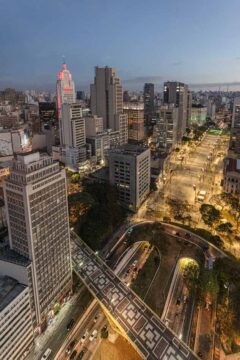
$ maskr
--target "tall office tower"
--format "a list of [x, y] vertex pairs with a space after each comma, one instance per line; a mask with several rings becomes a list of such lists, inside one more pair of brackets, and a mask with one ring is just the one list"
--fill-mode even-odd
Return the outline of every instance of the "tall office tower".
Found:
[[68, 215], [68, 210], [65, 169], [60, 169], [59, 163], [53, 161], [51, 157], [36, 152], [36, 153], [18, 155], [12, 162], [12, 167], [10, 171], [10, 175], [4, 180], [4, 195], [5, 199], [9, 233], [9, 240], [10, 248], [19, 254], [24, 256], [32, 262], [32, 284], [29, 284], [30, 296], [31, 305], [35, 315], [34, 322], [35, 327], [44, 328], [48, 321], [48, 317], [55, 308], [57, 304], [61, 302], [72, 287], [71, 259], [70, 258], [70, 237]]
[[91, 110], [93, 115], [97, 115], [103, 118], [103, 129], [110, 129], [114, 131], [119, 131], [120, 144], [127, 143], [128, 138], [127, 131], [127, 116], [123, 112], [123, 97], [121, 81], [117, 76], [115, 69], [107, 67], [101, 68], [96, 66], [95, 71], [95, 77], [94, 84], [91, 84]]
[[144, 99], [144, 110], [145, 124], [147, 125], [151, 125], [151, 121], [153, 116], [154, 116], [154, 84], [150, 83], [145, 83], [144, 86], [144, 95], [143, 93]]
[[130, 142], [140, 142], [144, 140], [145, 138], [144, 117], [144, 104], [142, 103], [124, 103], [124, 107], [123, 109], [124, 113], [126, 113], [128, 117], [128, 138]]
[[233, 109], [232, 124], [232, 128], [240, 128], [240, 97], [236, 97], [234, 98]]
[[77, 167], [79, 163], [86, 161], [86, 141], [85, 120], [83, 117], [81, 105], [77, 104], [62, 104], [62, 117], [60, 121], [60, 138], [62, 150], [65, 154], [65, 160], [62, 161], [71, 166]]
[[167, 104], [174, 104], [178, 109], [178, 120], [179, 134], [178, 141], [180, 141], [186, 130], [187, 123], [188, 105], [188, 87], [186, 84], [179, 82], [165, 82], [164, 85], [164, 103]]
[[132, 210], [136, 211], [149, 194], [150, 188], [150, 150], [137, 145], [127, 144], [129, 145], [122, 146], [116, 149], [110, 150], [109, 155], [109, 169], [110, 183], [117, 186], [119, 193], [119, 199], [122, 204]]
[[167, 105], [163, 106], [157, 111], [156, 116], [156, 125], [154, 125], [153, 137], [154, 137], [161, 147], [165, 149], [169, 149], [175, 145], [179, 136], [178, 131], [179, 131], [178, 124], [178, 110], [173, 104], [171, 105]]
[[191, 121], [192, 111], [192, 92], [190, 91], [188, 91], [187, 104], [187, 119], [186, 126], [189, 127]]
[[231, 140], [232, 144], [235, 151], [235, 152], [240, 153], [240, 97], [236, 97], [234, 98], [233, 109], [232, 121]]
[[75, 103], [76, 101], [75, 85], [73, 79], [72, 81], [72, 76], [70, 72], [67, 68], [66, 62], [62, 64], [62, 69], [59, 73], [58, 75], [57, 86], [57, 107], [59, 120], [61, 118], [62, 104], [66, 103], [69, 104]]

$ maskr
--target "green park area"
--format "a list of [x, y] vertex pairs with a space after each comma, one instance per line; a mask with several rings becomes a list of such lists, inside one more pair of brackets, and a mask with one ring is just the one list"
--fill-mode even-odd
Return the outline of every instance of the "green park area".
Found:
[[68, 195], [69, 212], [70, 226], [73, 227], [76, 232], [93, 250], [98, 250], [102, 248], [104, 244], [114, 231], [124, 220], [127, 214], [126, 210], [121, 207], [118, 200], [118, 196], [116, 188], [108, 184], [102, 183], [92, 183], [87, 183], [83, 185], [83, 191], [79, 193]]

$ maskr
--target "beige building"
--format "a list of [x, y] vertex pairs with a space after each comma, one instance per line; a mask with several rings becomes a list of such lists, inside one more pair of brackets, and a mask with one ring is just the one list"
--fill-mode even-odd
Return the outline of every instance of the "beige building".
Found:
[[119, 132], [119, 141], [120, 145], [127, 143], [128, 139], [128, 135], [127, 131], [128, 127], [127, 120], [127, 116], [123, 112], [123, 97], [121, 81], [117, 76], [115, 69], [108, 67], [101, 68], [96, 66], [95, 71], [95, 77], [94, 84], [91, 84], [91, 111], [93, 115], [97, 115], [103, 118], [103, 126], [104, 130], [109, 129]]
[[13, 161], [9, 176], [4, 181], [4, 194], [9, 232], [9, 243], [12, 250], [28, 259], [32, 262], [32, 283], [30, 286], [30, 300], [35, 315], [34, 322], [35, 326], [39, 326], [40, 329], [48, 323], [48, 318], [56, 305], [61, 303], [66, 295], [71, 290], [72, 282], [70, 251], [70, 238], [68, 216], [68, 211], [65, 170], [60, 168], [57, 162], [53, 162], [52, 158], [46, 155], [41, 155], [38, 153], [24, 154], [18, 155]]
[[86, 137], [92, 136], [96, 136], [98, 134], [103, 132], [103, 118], [96, 115], [92, 115], [94, 116], [89, 116], [85, 117]]
[[136, 145], [131, 145], [129, 144], [110, 151], [109, 154], [109, 161], [110, 183], [117, 186], [119, 193], [120, 202], [131, 210], [136, 211], [146, 198], [150, 191], [150, 150]]
[[128, 119], [128, 138], [130, 142], [140, 142], [144, 140], [145, 138], [144, 117], [144, 104], [142, 103], [124, 103], [123, 110], [126, 115], [127, 113]]
[[232, 158], [227, 156], [224, 160], [224, 176], [223, 187], [225, 192], [235, 195], [240, 198], [240, 159]]

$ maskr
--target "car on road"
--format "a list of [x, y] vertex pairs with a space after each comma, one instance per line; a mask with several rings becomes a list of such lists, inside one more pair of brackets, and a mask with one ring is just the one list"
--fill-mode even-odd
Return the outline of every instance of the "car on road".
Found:
[[94, 323], [96, 323], [98, 319], [99, 315], [97, 314], [94, 318]]
[[76, 358], [77, 352], [78, 351], [74, 350], [71, 355], [69, 359], [72, 360], [74, 360]]
[[78, 355], [78, 356], [76, 360], [82, 360], [82, 359], [84, 355], [87, 351], [87, 349], [85, 346]]
[[185, 233], [185, 238], [189, 239], [190, 237], [191, 239], [191, 234], [189, 233]]
[[80, 341], [82, 345], [86, 340], [89, 334], [87, 330], [80, 340]]
[[66, 350], [66, 353], [69, 354], [70, 354], [74, 347], [76, 343], [76, 340], [75, 339], [71, 341]]
[[97, 330], [96, 328], [92, 333], [90, 337], [89, 336], [89, 341], [94, 341], [92, 340], [96, 339], [98, 331]]
[[181, 299], [179, 298], [177, 298], [176, 305], [179, 306], [181, 302]]
[[105, 332], [107, 330], [108, 326], [106, 325], [104, 325], [101, 330], [103, 332]]
[[136, 266], [138, 262], [139, 261], [135, 260], [132, 265], [134, 269], [135, 266], [136, 268]]
[[41, 356], [41, 360], [46, 360], [51, 356], [49, 355], [53, 352], [52, 351], [49, 347], [44, 353], [42, 357]]
[[71, 329], [73, 326], [75, 322], [74, 319], [71, 319], [67, 325], [67, 329], [68, 331], [71, 330]]

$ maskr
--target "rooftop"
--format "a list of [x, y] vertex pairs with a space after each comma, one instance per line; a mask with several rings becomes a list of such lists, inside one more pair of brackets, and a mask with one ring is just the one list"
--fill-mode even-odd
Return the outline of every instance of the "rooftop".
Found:
[[226, 159], [227, 164], [226, 167], [226, 171], [229, 172], [236, 172], [240, 173], [240, 159], [238, 159], [229, 157], [227, 158]]
[[4, 245], [0, 247], [0, 260], [6, 261], [9, 262], [26, 267], [31, 263], [31, 261], [25, 257], [19, 254], [13, 250], [7, 245]]
[[120, 146], [116, 148], [109, 151], [109, 154], [119, 154], [133, 156], [137, 156], [150, 149], [148, 148], [140, 145], [128, 144], [126, 145]]
[[23, 285], [18, 283], [18, 281], [10, 277], [6, 276], [0, 276], [0, 312], [10, 304], [10, 303], [27, 287]]

